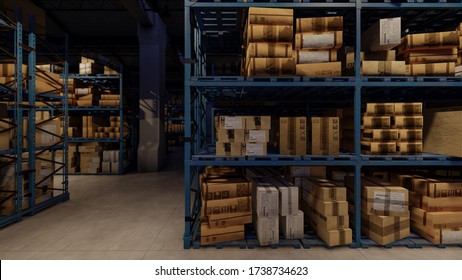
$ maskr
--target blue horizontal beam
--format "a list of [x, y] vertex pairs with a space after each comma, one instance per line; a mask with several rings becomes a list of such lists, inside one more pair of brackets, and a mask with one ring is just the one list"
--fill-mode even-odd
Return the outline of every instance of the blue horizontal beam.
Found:
[[67, 141], [70, 143], [88, 143], [92, 142], [109, 143], [116, 143], [120, 142], [120, 139], [116, 138], [117, 139], [112, 139], [90, 138], [71, 138]]
[[69, 79], [91, 79], [95, 80], [104, 79], [118, 79], [121, 77], [120, 74], [112, 75], [82, 75], [70, 74], [69, 77]]
[[69, 107], [68, 110], [71, 111], [119, 111], [120, 109], [120, 107]]
[[438, 3], [363, 3], [361, 4], [362, 8], [367, 9], [451, 9], [462, 8], [462, 3], [450, 3], [440, 2]]
[[15, 150], [2, 150], [4, 151], [0, 151], [0, 155], [12, 155], [16, 154]]
[[284, 8], [339, 8], [355, 8], [357, 4], [353, 3], [291, 3], [283, 2], [279, 3], [269, 2], [250, 2], [246, 3], [242, 2], [198, 2], [186, 1], [185, 4], [186, 7], [197, 8], [218, 8], [216, 9], [225, 8], [238, 8], [261, 7]]
[[214, 81], [208, 82], [210, 81], [192, 81], [188, 83], [192, 87], [353, 87], [357, 85], [355, 82], [274, 82], [270, 81], [266, 82], [252, 82], [240, 81], [232, 82]]

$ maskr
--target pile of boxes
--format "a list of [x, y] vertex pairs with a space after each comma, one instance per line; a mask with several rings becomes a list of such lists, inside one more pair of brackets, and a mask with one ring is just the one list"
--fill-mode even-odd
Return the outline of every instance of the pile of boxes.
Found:
[[89, 143], [83, 143], [78, 147], [79, 155], [79, 163], [80, 173], [85, 174], [97, 174], [101, 173], [101, 167], [102, 147], [96, 142]]
[[243, 74], [248, 77], [255, 76], [276, 76], [293, 75], [294, 71], [294, 64], [292, 56], [293, 28], [293, 9], [278, 9], [250, 7], [244, 36], [245, 48], [245, 60], [243, 63]]
[[101, 173], [106, 175], [113, 174], [119, 174], [119, 169], [120, 165], [119, 160], [120, 151], [118, 150], [105, 150], [103, 151], [102, 164], [102, 169]]
[[[120, 138], [120, 116], [111, 116], [110, 119], [110, 125], [109, 127], [105, 126], [101, 126], [97, 128], [96, 129], [97, 132], [95, 132], [95, 138], [116, 138], [116, 139]], [[127, 129], [124, 124], [123, 132], [124, 130], [124, 133]]]
[[343, 44], [343, 19], [340, 15], [335, 17], [305, 18], [296, 18], [296, 30], [294, 47], [295, 51], [294, 54], [296, 65], [296, 75], [305, 76], [342, 76], [342, 67], [341, 62], [337, 61], [337, 51]]
[[363, 154], [383, 155], [404, 154], [418, 154], [423, 152], [423, 104], [418, 103], [368, 103], [366, 106], [366, 114], [362, 117], [361, 138], [361, 149]]
[[398, 48], [398, 55], [406, 61], [407, 74], [411, 76], [455, 76], [455, 65], [457, 61], [457, 55], [459, 44], [459, 31], [449, 31], [447, 32], [439, 32], [415, 34], [410, 34], [403, 38], [401, 44]]
[[349, 227], [348, 205], [346, 188], [340, 186], [329, 180], [315, 177], [305, 177], [301, 179], [302, 191], [302, 208], [307, 216], [307, 221], [319, 237], [329, 246], [347, 245], [352, 243], [352, 231]]
[[307, 141], [307, 121], [306, 117], [281, 117], [279, 120], [279, 147], [281, 155], [306, 155]]
[[201, 178], [201, 194], [202, 198], [201, 217], [201, 245], [204, 245], [245, 239], [244, 225], [252, 223], [252, 186], [235, 168], [229, 167], [207, 167], [205, 173]]
[[99, 96], [98, 105], [101, 107], [113, 107], [120, 106], [120, 94], [112, 90], [107, 89], [105, 90], [101, 90], [101, 94]]
[[[380, 245], [385, 245], [410, 236], [410, 232], [409, 194], [408, 190], [396, 184], [389, 183], [376, 177], [361, 177], [361, 230], [363, 234]], [[345, 185], [348, 189], [348, 196], [350, 216], [350, 223], [354, 225], [354, 177], [345, 177]]]
[[271, 128], [271, 116], [220, 116], [216, 118], [217, 135], [216, 150], [216, 155], [221, 156], [258, 156], [267, 155], [267, 143], [269, 140], [269, 131]]

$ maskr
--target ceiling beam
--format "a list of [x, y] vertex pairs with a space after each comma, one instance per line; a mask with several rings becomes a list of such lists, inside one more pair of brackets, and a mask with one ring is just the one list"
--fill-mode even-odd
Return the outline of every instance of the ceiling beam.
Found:
[[152, 27], [153, 25], [148, 16], [145, 10], [145, 9], [140, 6], [140, 1], [144, 1], [142, 0], [120, 0], [121, 3], [129, 12], [139, 23], [140, 24], [145, 27]]

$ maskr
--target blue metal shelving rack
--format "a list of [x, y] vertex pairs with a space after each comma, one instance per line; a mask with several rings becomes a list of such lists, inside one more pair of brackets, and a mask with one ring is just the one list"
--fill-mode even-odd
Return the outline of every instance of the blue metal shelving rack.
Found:
[[130, 166], [124, 167], [125, 151], [128, 151], [128, 141], [132, 150], [134, 146], [134, 141], [132, 127], [127, 135], [124, 135], [124, 118], [128, 115], [127, 111], [124, 107], [123, 96], [123, 82], [122, 67], [120, 73], [121, 74], [108, 75], [104, 74], [86, 75], [70, 74], [68, 78], [84, 81], [88, 84], [105, 88], [111, 88], [118, 89], [120, 97], [120, 102], [119, 106], [108, 106], [102, 107], [98, 106], [84, 107], [76, 107], [74, 106], [69, 108], [70, 115], [75, 116], [92, 115], [115, 116], [120, 117], [119, 138], [70, 138], [68, 143], [87, 143], [91, 142], [106, 143], [119, 143], [119, 175], [122, 175], [127, 172]]

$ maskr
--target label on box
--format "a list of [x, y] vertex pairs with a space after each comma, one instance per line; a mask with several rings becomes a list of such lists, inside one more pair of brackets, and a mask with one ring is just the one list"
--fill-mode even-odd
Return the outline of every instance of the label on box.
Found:
[[380, 44], [382, 45], [393, 44], [397, 42], [400, 42], [401, 36], [399, 30], [396, 30], [397, 24], [396, 25], [396, 21], [395, 17], [390, 19], [384, 19], [380, 20], [380, 30], [382, 31], [382, 35], [380, 39]]
[[316, 63], [329, 62], [330, 60], [330, 51], [299, 51], [298, 63]]
[[249, 142], [265, 142], [267, 141], [266, 136], [266, 131], [264, 130], [249, 130]]
[[405, 212], [406, 208], [404, 204], [405, 198], [405, 193], [395, 192], [376, 191], [375, 193], [374, 191], [374, 201], [373, 206], [374, 210], [380, 211], [401, 212]]
[[335, 33], [332, 33], [328, 34], [302, 34], [302, 48], [315, 48], [330, 47], [334, 47], [335, 45]]
[[242, 117], [225, 117], [224, 120], [224, 128], [227, 129], [243, 129], [242, 124]]
[[255, 156], [264, 155], [266, 151], [264, 151], [264, 145], [260, 143], [247, 143], [246, 146], [246, 155], [249, 156]]

